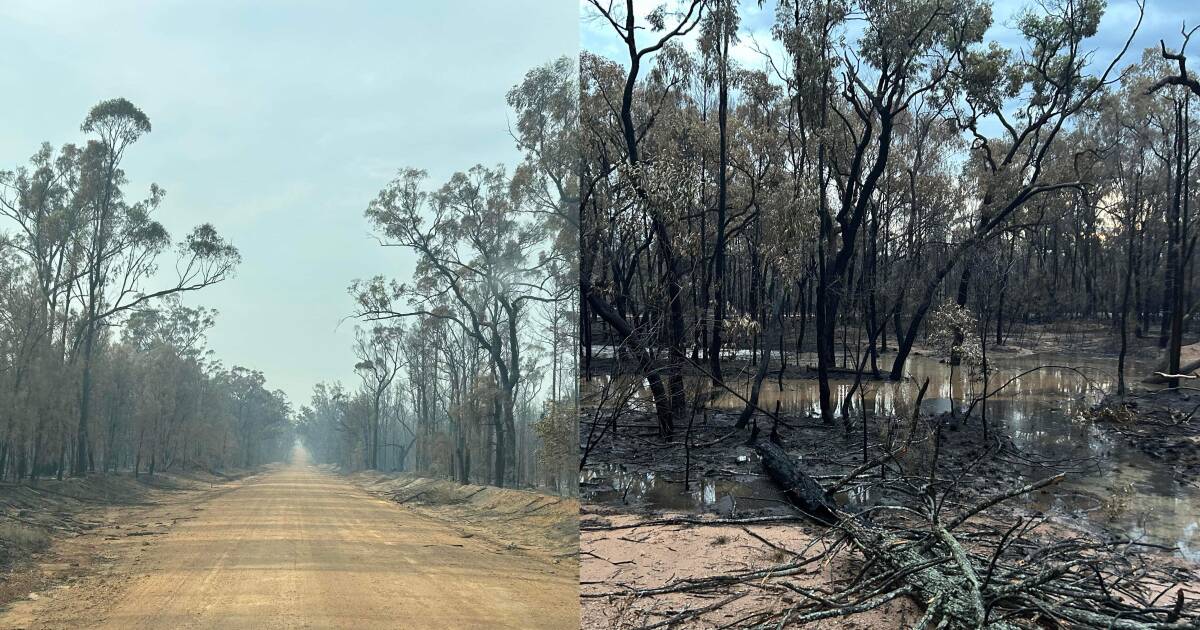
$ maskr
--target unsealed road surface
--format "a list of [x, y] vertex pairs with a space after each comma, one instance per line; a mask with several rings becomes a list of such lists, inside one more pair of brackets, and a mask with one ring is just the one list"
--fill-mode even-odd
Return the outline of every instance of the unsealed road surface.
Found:
[[568, 565], [555, 565], [460, 534], [447, 525], [372, 496], [338, 477], [300, 463], [245, 479], [201, 502], [161, 509], [159, 514], [142, 515], [139, 533], [126, 528], [90, 534], [100, 555], [107, 549], [113, 564], [74, 584], [19, 603], [0, 617], [1, 628], [205, 629], [348, 628], [578, 628], [578, 577]]

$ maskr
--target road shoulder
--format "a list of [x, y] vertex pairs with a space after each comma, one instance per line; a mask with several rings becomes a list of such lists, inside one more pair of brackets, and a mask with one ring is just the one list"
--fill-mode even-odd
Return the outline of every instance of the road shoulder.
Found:
[[[135, 480], [126, 475], [41, 483], [36, 486], [6, 486], [0, 489], [0, 504], [29, 527], [46, 532], [50, 539], [48, 547], [5, 568], [0, 586], [0, 628], [24, 628], [36, 623], [41, 627], [70, 627], [53, 625], [55, 617], [71, 618], [66, 612], [87, 609], [100, 612], [113, 601], [158, 539], [179, 523], [195, 517], [207, 501], [242, 486], [253, 473], [248, 472], [225, 476], [207, 474], [163, 475]], [[87, 499], [86, 493], [99, 487], [109, 490], [97, 499]]]

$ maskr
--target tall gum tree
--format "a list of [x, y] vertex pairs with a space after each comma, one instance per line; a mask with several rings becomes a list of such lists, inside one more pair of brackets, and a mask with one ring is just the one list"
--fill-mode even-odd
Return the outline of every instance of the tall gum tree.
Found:
[[[1016, 23], [1027, 43], [1017, 52], [994, 43], [961, 51], [954, 67], [950, 98], [955, 110], [952, 118], [957, 127], [972, 138], [971, 157], [982, 169], [974, 196], [978, 208], [965, 236], [944, 253], [919, 295], [904, 335], [900, 337], [890, 379], [901, 380], [906, 362], [942, 281], [957, 268], [961, 269], [957, 298], [960, 305], [965, 302], [972, 268], [964, 262], [974, 249], [1002, 234], [1022, 208], [1039, 197], [1061, 191], [1081, 189], [1086, 183], [1072, 176], [1047, 176], [1051, 155], [1075, 115], [1098, 99], [1102, 89], [1114, 82], [1114, 72], [1140, 26], [1142, 12], [1120, 51], [1097, 73], [1091, 72], [1091, 54], [1084, 48], [1087, 40], [1095, 35], [1105, 7], [1103, 0], [1058, 0], [1024, 12]], [[982, 129], [985, 120], [1003, 129], [999, 137], [989, 137]]]
[[93, 369], [97, 336], [105, 322], [153, 299], [203, 288], [230, 277], [240, 259], [238, 252], [207, 223], [194, 228], [177, 246], [176, 281], [164, 287], [147, 290], [142, 285], [156, 273], [159, 255], [170, 247], [170, 238], [165, 228], [151, 217], [163, 198], [163, 190], [152, 184], [149, 198], [132, 204], [125, 201], [121, 187], [127, 181], [120, 166], [127, 149], [152, 128], [148, 117], [129, 101], [119, 98], [98, 103], [89, 113], [80, 129], [96, 136], [80, 154], [80, 182], [75, 203], [82, 214], [85, 235], [82, 240], [81, 267], [76, 290], [83, 316], [76, 339], [80, 352], [76, 355], [82, 369], [80, 402], [72, 475], [82, 475], [89, 467], [89, 430]]
[[370, 435], [367, 445], [367, 466], [373, 470], [379, 470], [380, 434], [382, 407], [386, 393], [403, 366], [402, 352], [404, 339], [404, 329], [399, 326], [374, 326], [369, 331], [360, 329], [356, 331], [355, 355], [360, 360], [354, 365], [372, 399], [372, 412], [370, 422]]
[[[684, 418], [686, 405], [682, 372], [686, 359], [686, 342], [683, 294], [683, 267], [672, 230], [671, 219], [675, 208], [665, 207], [651, 192], [652, 187], [664, 183], [648, 181], [647, 166], [640, 158], [639, 145], [653, 124], [656, 106], [652, 105], [644, 120], [635, 122], [635, 95], [639, 77], [650, 57], [663, 50], [674, 40], [687, 35], [701, 22], [705, 5], [704, 0], [688, 0], [674, 14], [662, 5], [644, 17], [653, 34], [648, 44], [639, 43], [638, 31], [646, 28], [639, 24], [634, 0], [626, 0], [622, 6], [599, 0], [587, 0], [598, 15], [609, 24], [626, 49], [628, 61], [618, 99], [609, 103], [619, 121], [622, 155], [615, 170], [628, 186], [647, 217], [653, 237], [652, 241], [661, 262], [664, 289], [665, 333], [663, 341], [669, 356], [665, 367], [652, 359], [649, 350], [639, 344], [633, 350], [641, 371], [649, 379], [656, 403], [660, 434], [667, 437], [673, 433], [676, 421]], [[635, 328], [593, 285], [585, 288], [584, 298], [594, 312], [614, 328], [626, 343], [633, 341]], [[671, 90], [669, 85], [661, 94], [666, 95]]]

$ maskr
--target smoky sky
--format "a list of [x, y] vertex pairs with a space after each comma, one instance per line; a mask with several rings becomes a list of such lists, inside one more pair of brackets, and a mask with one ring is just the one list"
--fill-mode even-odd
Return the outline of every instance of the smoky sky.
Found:
[[125, 97], [144, 110], [154, 130], [130, 149], [124, 165], [129, 177], [127, 197], [142, 198], [153, 181], [167, 191], [158, 217], [177, 239], [196, 223], [211, 222], [240, 249], [243, 259], [236, 278], [187, 297], [184, 302], [220, 311], [208, 345], [225, 364], [263, 370], [269, 387], [283, 389], [297, 406], [307, 401], [313, 383], [338, 379], [353, 384], [353, 321], [342, 321], [354, 308], [346, 289], [351, 280], [381, 274], [406, 279], [415, 260], [400, 249], [379, 247], [362, 212], [400, 167], [428, 169], [432, 187], [477, 163], [514, 165], [519, 157], [509, 132], [505, 93], [530, 69], [562, 55], [576, 56], [579, 46], [578, 7], [571, 0], [479, 0], [319, 2], [275, 1], [84, 1], [10, 0], [0, 4], [0, 85], [0, 169], [23, 165], [45, 140], [56, 146], [85, 139], [78, 127], [92, 105], [106, 98]]

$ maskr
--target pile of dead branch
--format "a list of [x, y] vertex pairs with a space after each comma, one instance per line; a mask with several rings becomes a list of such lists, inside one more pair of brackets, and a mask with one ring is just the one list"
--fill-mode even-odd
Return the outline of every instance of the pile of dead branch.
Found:
[[[803, 550], [787, 550], [791, 561], [762, 569], [674, 581], [658, 588], [592, 593], [585, 597], [653, 597], [670, 593], [686, 593], [707, 597], [711, 603], [680, 611], [644, 628], [683, 627], [689, 621], [710, 614], [755, 589], [790, 597], [795, 604], [743, 615], [728, 627], [783, 628], [860, 614], [900, 598], [908, 598], [925, 612], [914, 628], [1097, 628], [1128, 630], [1200, 628], [1200, 582], [1195, 569], [1172, 557], [1169, 548], [1129, 540], [1085, 535], [1054, 524], [1045, 515], [1006, 510], [1003, 504], [1026, 494], [1046, 491], [1065, 477], [1061, 473], [1028, 485], [970, 499], [957, 491], [964, 472], [955, 478], [907, 470], [892, 454], [874, 459], [825, 490], [778, 446], [764, 440], [757, 445], [766, 471], [810, 519], [828, 526], [823, 536]], [[855, 513], [837, 506], [830, 493], [870, 469], [886, 469], [872, 490], [882, 499]], [[814, 566], [851, 566], [846, 576], [816, 589], [799, 579]], [[706, 520], [674, 519], [673, 524], [692, 526], [731, 523], [731, 519]]]
[[912, 597], [925, 606], [925, 617], [916, 628], [1042, 628], [1046, 627], [1146, 629], [1155, 628], [1197, 628], [1198, 593], [1185, 588], [1195, 588], [1195, 576], [1185, 569], [1161, 564], [1157, 548], [1125, 539], [1099, 539], [1038, 531], [1047, 524], [1044, 516], [1018, 517], [1009, 522], [994, 518], [974, 518], [1003, 501], [1057, 482], [1059, 475], [967, 506], [949, 506], [948, 492], [910, 478], [891, 484], [896, 490], [906, 485], [917, 508], [883, 504], [860, 514], [841, 514], [832, 529], [837, 542], [832, 553], [852, 547], [866, 559], [862, 574], [848, 584], [813, 594], [808, 603], [788, 612], [799, 621], [859, 611], [900, 596]]

